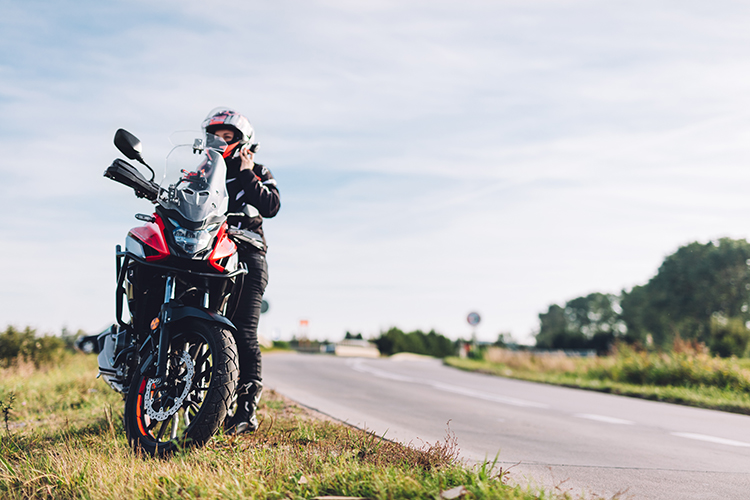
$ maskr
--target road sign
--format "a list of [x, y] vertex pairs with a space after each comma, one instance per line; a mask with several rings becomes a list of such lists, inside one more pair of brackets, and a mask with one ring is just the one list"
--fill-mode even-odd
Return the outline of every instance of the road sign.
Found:
[[481, 319], [480, 315], [476, 312], [472, 312], [468, 314], [467, 318], [467, 322], [472, 326], [476, 326], [480, 323]]
[[262, 300], [261, 305], [261, 314], [265, 313], [267, 312], [269, 308], [269, 304], [266, 300]]

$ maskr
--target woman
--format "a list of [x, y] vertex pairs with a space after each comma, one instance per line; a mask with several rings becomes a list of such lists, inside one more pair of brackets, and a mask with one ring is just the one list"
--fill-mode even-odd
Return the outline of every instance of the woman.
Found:
[[248, 120], [244, 116], [229, 108], [216, 108], [210, 112], [202, 125], [205, 132], [218, 136], [228, 144], [223, 154], [227, 167], [227, 189], [229, 196], [228, 212], [243, 215], [229, 217], [229, 225], [243, 230], [238, 243], [240, 260], [247, 265], [248, 273], [244, 278], [242, 290], [236, 309], [231, 319], [237, 329], [235, 336], [239, 356], [240, 374], [238, 390], [238, 403], [236, 412], [225, 424], [226, 432], [232, 434], [256, 431], [258, 424], [255, 412], [262, 392], [261, 355], [258, 343], [257, 330], [261, 309], [262, 298], [268, 279], [266, 257], [267, 247], [262, 228], [263, 218], [274, 217], [280, 208], [279, 194], [275, 180], [268, 169], [262, 165], [254, 162], [255, 143], [254, 131]]

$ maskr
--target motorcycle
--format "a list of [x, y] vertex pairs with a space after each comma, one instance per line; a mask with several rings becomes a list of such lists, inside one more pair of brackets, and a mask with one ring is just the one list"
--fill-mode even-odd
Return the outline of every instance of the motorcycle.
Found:
[[[236, 239], [242, 240], [242, 232], [227, 225], [226, 167], [221, 153], [227, 144], [218, 137], [208, 134], [189, 143], [176, 145], [168, 155], [162, 184], [154, 183], [154, 170], [144, 161], [140, 140], [121, 128], [115, 135], [115, 147], [129, 159], [138, 161], [150, 170], [150, 181], [135, 166], [116, 158], [103, 175], [132, 188], [137, 196], [151, 201], [155, 206], [153, 214], [135, 214], [145, 225], [129, 229], [123, 248], [116, 246], [116, 324], [96, 338], [100, 376], [124, 397], [124, 427], [130, 446], [152, 456], [167, 456], [188, 446], [200, 446], [209, 440], [222, 425], [231, 411], [239, 376], [238, 353], [233, 335], [236, 329], [229, 319], [236, 306], [246, 268], [239, 260]], [[125, 303], [130, 314], [123, 319]]]

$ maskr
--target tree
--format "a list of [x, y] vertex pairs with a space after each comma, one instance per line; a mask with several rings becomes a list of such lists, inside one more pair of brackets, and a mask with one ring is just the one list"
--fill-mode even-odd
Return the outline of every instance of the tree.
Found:
[[550, 305], [547, 312], [539, 314], [540, 322], [540, 330], [536, 337], [536, 347], [562, 349], [596, 349], [598, 353], [602, 354], [607, 352], [615, 338], [622, 335], [625, 331], [625, 327], [619, 316], [619, 298], [611, 294], [603, 294], [598, 292], [570, 300], [566, 303], [564, 308], [556, 304]]
[[539, 313], [540, 325], [540, 330], [536, 337], [536, 346], [542, 348], [554, 348], [558, 347], [560, 343], [560, 339], [570, 335], [564, 309], [555, 303], [549, 306], [547, 313]]
[[493, 344], [494, 346], [504, 348], [508, 347], [511, 348], [517, 347], [518, 343], [515, 339], [510, 332], [499, 332], [497, 339]]
[[[653, 333], [654, 329], [651, 327], [658, 321], [654, 316], [654, 309], [649, 306], [649, 295], [645, 286], [638, 285], [633, 287], [629, 292], [624, 290], [622, 291], [620, 303], [621, 309], [621, 318], [626, 328], [626, 332], [623, 338], [625, 342], [632, 344], [638, 343], [643, 344], [647, 343], [647, 336], [651, 334], [651, 341], [654, 342]], [[657, 339], [659, 344], [663, 339]]]
[[629, 292], [623, 292], [622, 305], [622, 317], [627, 327], [627, 339], [643, 341], [650, 333], [656, 345], [669, 346], [678, 333], [684, 339], [700, 341], [710, 345], [712, 340], [711, 327], [712, 317], [735, 318], [743, 324], [750, 320], [748, 308], [750, 301], [750, 271], [748, 267], [750, 256], [750, 245], [747, 241], [725, 238], [704, 244], [696, 242], [681, 247], [673, 254], [665, 258], [656, 275], [646, 285], [634, 288]]

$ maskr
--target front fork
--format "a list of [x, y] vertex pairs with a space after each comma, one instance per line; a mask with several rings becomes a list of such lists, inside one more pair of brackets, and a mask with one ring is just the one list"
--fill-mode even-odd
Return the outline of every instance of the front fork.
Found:
[[[175, 275], [171, 273], [166, 276], [164, 299], [159, 316], [157, 354], [157, 361], [155, 378], [161, 383], [166, 379], [167, 369], [167, 359], [170, 336], [170, 331], [174, 308], [172, 304], [175, 297]], [[206, 290], [203, 297], [203, 307], [208, 310], [209, 304], [209, 292]]]
[[166, 379], [167, 363], [167, 356], [169, 337], [169, 329], [168, 325], [171, 319], [171, 302], [174, 298], [175, 282], [175, 276], [170, 273], [166, 278], [164, 299], [160, 313], [159, 333], [157, 351], [158, 355], [157, 359], [156, 378], [160, 383]]

